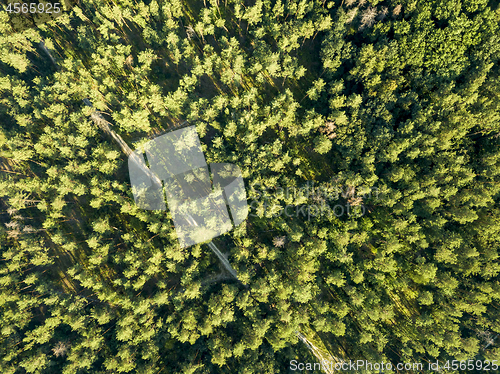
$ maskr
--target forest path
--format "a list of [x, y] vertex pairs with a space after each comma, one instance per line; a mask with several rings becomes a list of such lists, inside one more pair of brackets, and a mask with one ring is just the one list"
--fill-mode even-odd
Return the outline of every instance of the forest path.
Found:
[[[122, 152], [128, 157], [133, 154], [133, 150], [128, 145], [110, 126], [112, 124], [104, 119], [102, 115], [97, 111], [95, 109], [91, 115], [91, 119], [98, 125], [100, 129], [113, 139], [115, 143], [119, 146]], [[212, 241], [207, 243], [212, 251], [217, 257], [223, 267], [230, 275], [234, 279], [245, 288], [250, 288], [239, 279], [236, 271], [231, 265], [225, 256]], [[296, 335], [308, 348], [313, 355], [321, 362], [325, 359], [325, 354], [313, 344], [311, 342], [305, 335], [298, 331], [296, 331]], [[145, 166], [140, 168], [155, 181], [161, 184], [160, 179]], [[58, 65], [53, 57], [42, 41], [39, 44], [42, 50], [48, 55], [53, 64]], [[207, 280], [207, 283], [227, 279], [220, 274]], [[332, 356], [328, 352], [328, 359], [337, 362], [342, 362], [342, 360]], [[85, 106], [86, 105], [93, 108], [92, 104], [89, 99], [84, 99]], [[168, 130], [174, 130], [183, 126], [187, 121], [186, 121]], [[186, 217], [191, 225], [197, 225], [195, 221], [190, 217]], [[137, 160], [138, 164], [142, 166], [142, 162]]]
[[[123, 153], [128, 157], [134, 157], [133, 151], [123, 139], [120, 135], [119, 135], [110, 127], [111, 123], [104, 119], [101, 113], [95, 110], [91, 113], [91, 118], [97, 126], [117, 143]], [[241, 284], [246, 287], [238, 278], [236, 272], [232, 267], [227, 259], [211, 240], [208, 244], [213, 253], [217, 256], [223, 267], [228, 271], [231, 276]], [[136, 162], [147, 175], [158, 184], [161, 184], [160, 179], [153, 173], [141, 162], [137, 158]], [[45, 53], [56, 67], [58, 67], [57, 63], [50, 51], [42, 40], [39, 44], [39, 46]], [[85, 105], [93, 108], [93, 106], [89, 99], [85, 98], [83, 101]], [[188, 121], [185, 121], [174, 128], [180, 128]], [[189, 220], [191, 224], [197, 225], [196, 222]]]

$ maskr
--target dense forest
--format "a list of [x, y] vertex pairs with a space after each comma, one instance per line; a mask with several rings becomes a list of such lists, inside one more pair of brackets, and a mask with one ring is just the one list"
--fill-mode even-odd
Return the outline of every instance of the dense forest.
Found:
[[[290, 360], [301, 362], [364, 360], [372, 362], [431, 362], [453, 360], [500, 360], [500, 1], [489, 0], [69, 0], [59, 17], [23, 24], [5, 9], [10, 0], [1, 2], [0, 27], [0, 368], [1, 374], [36, 373], [186, 373], [291, 374]], [[207, 163], [233, 163], [241, 169], [250, 210], [246, 221], [210, 242], [180, 248], [170, 211], [140, 209], [134, 202], [127, 163], [130, 151], [164, 133], [187, 126], [196, 127]], [[464, 372], [447, 368], [440, 372]]]

